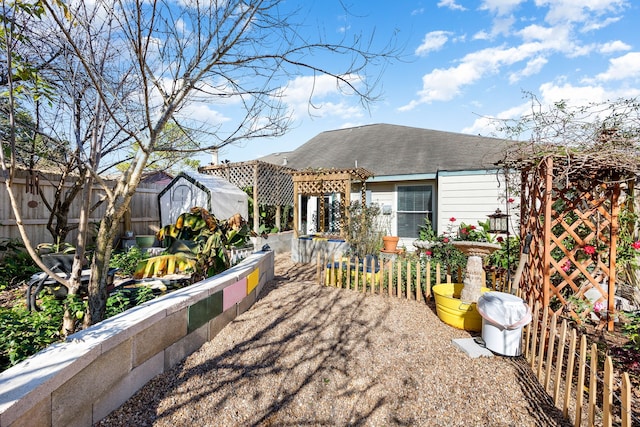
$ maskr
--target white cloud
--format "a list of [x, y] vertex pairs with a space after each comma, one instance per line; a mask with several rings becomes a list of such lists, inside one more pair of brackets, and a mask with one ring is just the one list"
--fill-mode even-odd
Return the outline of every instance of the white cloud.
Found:
[[447, 43], [449, 36], [453, 33], [445, 31], [433, 31], [426, 34], [421, 45], [415, 50], [415, 54], [419, 56], [426, 56], [430, 52], [439, 50]]
[[462, 87], [473, 83], [485, 76], [497, 73], [502, 66], [513, 64], [526, 59], [540, 50], [540, 45], [536, 43], [529, 43], [519, 47], [505, 48], [500, 47], [483, 49], [466, 55], [458, 66], [445, 69], [435, 69], [422, 77], [423, 88], [418, 94], [419, 99], [411, 102], [400, 108], [400, 111], [407, 111], [422, 103], [429, 103], [433, 101], [447, 101], [452, 99], [461, 92]]
[[598, 49], [600, 53], [606, 54], [621, 51], [627, 51], [631, 49], [631, 46], [619, 40], [615, 40], [617, 41], [608, 42], [600, 45]]
[[528, 61], [524, 69], [509, 75], [509, 82], [513, 84], [523, 78], [533, 75], [538, 74], [542, 69], [549, 61], [544, 57], [537, 57], [529, 61]]
[[[296, 119], [304, 117], [308, 113], [316, 117], [325, 117], [332, 116], [346, 119], [353, 118], [360, 118], [363, 114], [363, 109], [358, 105], [352, 105], [347, 102], [345, 93], [349, 90], [343, 84], [339, 84], [336, 79], [327, 75], [320, 76], [300, 76], [290, 81], [287, 87], [283, 89], [283, 99]], [[361, 80], [360, 76], [343, 76], [354, 85], [358, 86]]]
[[507, 15], [513, 11], [521, 3], [525, 2], [527, 0], [484, 0], [479, 8], [482, 10], [488, 10], [493, 13], [499, 16]]
[[423, 14], [425, 10], [424, 8], [419, 8], [411, 11], [411, 15], [414, 16]]
[[462, 6], [458, 4], [457, 4], [455, 0], [440, 0], [437, 5], [439, 7], [444, 7], [448, 8], [452, 10], [458, 10], [463, 11], [468, 10]]
[[627, 79], [636, 79], [640, 78], [640, 52], [631, 52], [619, 57], [610, 59], [609, 63], [609, 67], [606, 72], [597, 74], [596, 79], [602, 81], [620, 80]]
[[[586, 22], [585, 27], [595, 25], [594, 22], [599, 20], [597, 18], [606, 13], [615, 13], [619, 12], [627, 6], [627, 0], [536, 0], [535, 3], [537, 7], [548, 7], [549, 10], [545, 18], [546, 22], [553, 24], [561, 22]], [[600, 19], [601, 24], [605, 21]]]

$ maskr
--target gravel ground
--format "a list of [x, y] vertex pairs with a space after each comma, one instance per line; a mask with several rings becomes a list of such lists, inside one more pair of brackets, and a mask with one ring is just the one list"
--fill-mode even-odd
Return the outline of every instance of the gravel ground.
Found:
[[438, 319], [433, 305], [376, 295], [365, 295], [352, 291], [323, 287], [314, 283], [314, 266], [294, 265], [285, 254], [276, 257], [276, 279], [267, 286], [254, 306], [231, 323], [216, 337], [173, 369], [155, 378], [121, 407], [102, 421], [100, 426], [181, 426], [185, 425], [246, 426], [320, 425], [415, 426], [543, 426], [568, 425], [521, 358], [487, 357], [472, 359], [452, 345], [451, 339], [470, 337], [468, 333], [447, 326]]

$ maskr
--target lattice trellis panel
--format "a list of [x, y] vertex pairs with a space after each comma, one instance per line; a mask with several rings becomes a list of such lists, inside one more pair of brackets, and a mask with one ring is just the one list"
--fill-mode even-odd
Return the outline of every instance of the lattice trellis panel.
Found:
[[240, 188], [244, 188], [257, 186], [258, 190], [258, 204], [262, 205], [281, 206], [293, 204], [293, 183], [290, 173], [293, 169], [259, 161], [246, 162], [207, 166], [200, 169], [202, 173], [210, 174], [222, 177]]
[[523, 277], [522, 287], [527, 299], [533, 298], [555, 313], [567, 311], [576, 317], [588, 315], [590, 309], [575, 311], [576, 301], [584, 300], [586, 291], [597, 296], [607, 309], [609, 329], [613, 327], [614, 299], [616, 279], [615, 268], [620, 188], [620, 183], [603, 184], [593, 177], [583, 176], [579, 179], [570, 179], [564, 174], [558, 176], [558, 169], [554, 169], [553, 158], [549, 157], [538, 166], [523, 170], [522, 177], [521, 232], [523, 236], [528, 232], [532, 233], [533, 238], [528, 267]]

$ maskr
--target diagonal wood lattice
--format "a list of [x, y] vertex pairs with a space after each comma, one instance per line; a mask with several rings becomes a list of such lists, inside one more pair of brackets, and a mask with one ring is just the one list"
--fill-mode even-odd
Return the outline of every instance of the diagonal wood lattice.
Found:
[[[527, 300], [531, 298], [557, 314], [567, 309], [575, 318], [589, 314], [589, 309], [579, 314], [571, 308], [570, 300], [585, 300], [585, 292], [598, 292], [600, 301], [605, 302], [608, 329], [612, 331], [614, 314], [614, 298], [616, 286], [616, 246], [619, 230], [618, 220], [621, 186], [618, 180], [606, 184], [595, 176], [583, 175], [576, 179], [571, 179], [555, 167], [553, 157], [547, 157], [537, 165], [522, 169], [521, 235], [531, 233], [533, 237], [528, 264], [522, 278], [522, 290]], [[558, 164], [563, 159], [554, 159]]]
[[259, 232], [259, 205], [269, 205], [278, 207], [276, 223], [280, 223], [279, 215], [281, 206], [293, 205], [293, 184], [290, 173], [293, 169], [256, 160], [247, 162], [229, 163], [218, 165], [209, 165], [198, 169], [202, 173], [209, 174], [221, 177], [242, 189], [253, 188], [253, 200], [258, 202], [253, 204], [254, 231]]

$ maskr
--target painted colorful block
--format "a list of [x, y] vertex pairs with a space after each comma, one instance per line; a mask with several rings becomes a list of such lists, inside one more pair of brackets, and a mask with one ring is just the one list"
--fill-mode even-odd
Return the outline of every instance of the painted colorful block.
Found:
[[259, 282], [259, 276], [260, 278], [259, 269], [258, 267], [257, 269], [247, 276], [247, 295], [249, 294], [255, 289]]
[[192, 305], [188, 309], [188, 318], [187, 331], [189, 334], [218, 315], [222, 313], [223, 292], [219, 291], [200, 301]]
[[227, 311], [226, 310], [242, 300], [247, 294], [247, 278], [244, 278], [239, 281], [235, 283], [224, 288], [223, 293], [223, 311]]

